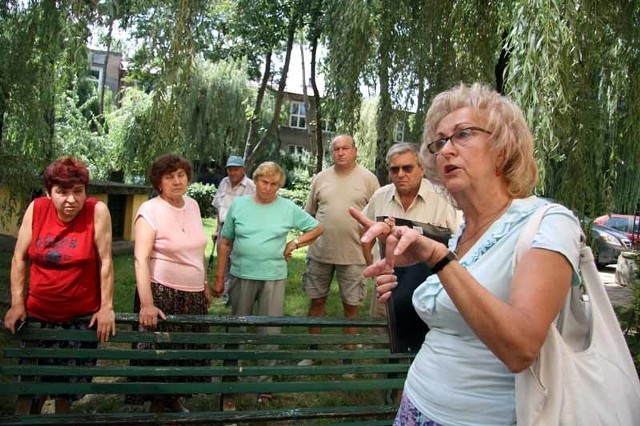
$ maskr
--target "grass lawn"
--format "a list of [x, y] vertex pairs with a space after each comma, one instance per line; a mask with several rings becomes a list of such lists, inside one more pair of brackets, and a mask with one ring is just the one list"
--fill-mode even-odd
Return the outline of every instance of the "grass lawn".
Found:
[[[302, 289], [301, 283], [305, 265], [306, 247], [295, 251], [293, 256], [289, 263], [289, 272], [284, 311], [286, 316], [306, 316], [309, 301]], [[135, 280], [133, 254], [114, 255], [115, 292], [114, 297], [114, 307], [116, 312], [132, 312], [135, 287]], [[0, 253], [0, 313], [3, 317], [10, 304], [9, 272], [12, 253]], [[105, 398], [105, 396], [91, 395], [78, 402], [85, 406], [77, 409], [88, 410], [109, 411], [109, 404], [118, 404], [119, 398]], [[333, 283], [327, 306], [327, 316], [341, 317], [343, 313], [337, 283]], [[197, 410], [211, 409], [212, 397], [202, 396], [195, 396], [189, 403], [190, 408]], [[0, 395], [0, 415], [13, 413], [14, 399], [13, 395]], [[278, 398], [272, 402], [280, 405], [301, 406], [303, 401], [295, 398], [309, 398], [301, 393], [300, 395]], [[208, 313], [216, 315], [230, 314], [230, 308], [223, 305], [220, 299], [215, 299]], [[215, 228], [216, 223], [214, 219], [203, 219], [205, 233], [210, 236]], [[366, 297], [360, 311], [360, 316], [365, 317], [369, 316], [370, 297]], [[205, 254], [208, 261], [213, 248], [213, 241], [209, 238]], [[7, 339], [6, 331], [1, 331], [0, 336], [0, 349], [6, 345]], [[251, 395], [247, 401], [243, 401], [242, 406], [248, 408], [255, 400]], [[215, 272], [215, 258], [208, 278], [212, 279]], [[364, 398], [372, 397], [372, 403], [379, 403], [377, 395], [369, 395]], [[355, 402], [364, 396], [355, 394], [353, 398]], [[0, 364], [5, 361], [0, 355]]]
[[[286, 316], [306, 316], [308, 308], [309, 299], [302, 290], [302, 275], [305, 269], [305, 259], [307, 248], [305, 247], [294, 252], [292, 259], [288, 263], [289, 271], [284, 310]], [[134, 263], [132, 254], [114, 256], [115, 288], [114, 305], [116, 312], [132, 312], [135, 287]], [[342, 307], [336, 282], [333, 283], [327, 306], [327, 316], [343, 316]], [[221, 304], [221, 299], [214, 299], [209, 312], [213, 314], [229, 314], [231, 309]], [[210, 236], [217, 225], [214, 219], [203, 219], [205, 233]], [[361, 308], [361, 315], [368, 317], [370, 298], [367, 298]], [[213, 247], [213, 241], [209, 238], [205, 253], [208, 263]], [[214, 255], [213, 264], [209, 271], [209, 280], [214, 279], [216, 259]], [[1, 280], [0, 289], [7, 284], [7, 280]], [[6, 262], [10, 262], [9, 255]], [[0, 252], [0, 256], [5, 255]]]

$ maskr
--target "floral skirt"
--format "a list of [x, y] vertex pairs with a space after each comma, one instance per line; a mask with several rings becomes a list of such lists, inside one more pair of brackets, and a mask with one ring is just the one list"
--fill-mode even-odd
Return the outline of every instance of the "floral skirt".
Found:
[[[188, 292], [176, 290], [156, 283], [152, 283], [152, 292], [155, 306], [167, 315], [206, 315], [208, 311], [204, 292]], [[130, 366], [209, 366], [211, 361], [205, 360], [199, 361], [187, 360], [130, 360]], [[141, 342], [132, 345], [132, 349], [144, 350], [209, 349], [208, 345], [173, 343], [166, 343], [158, 344]], [[140, 395], [128, 395], [124, 398], [127, 404], [143, 404], [146, 400], [170, 406], [173, 401], [180, 396], [187, 397], [191, 395], [153, 395], [144, 394]], [[136, 381], [172, 383], [187, 382], [211, 382], [211, 377], [197, 376], [181, 377], [156, 377], [134, 378], [130, 379]], [[209, 325], [163, 325], [160, 319], [157, 328], [150, 331], [169, 331], [200, 332], [204, 333], [209, 331]], [[140, 309], [140, 301], [136, 290], [134, 301], [134, 312], [139, 313]], [[147, 330], [138, 324], [135, 328], [142, 331]]]
[[437, 423], [429, 419], [420, 412], [407, 397], [404, 393], [401, 400], [400, 406], [394, 421], [393, 426], [442, 426]]
[[[23, 358], [18, 361], [22, 365], [39, 365], [62, 366], [85, 367], [92, 367], [96, 365], [96, 358], [89, 359], [83, 358], [72, 359], [66, 358]], [[36, 342], [21, 341], [21, 348], [33, 347], [59, 349], [96, 349], [98, 344], [96, 341], [91, 342], [81, 341], [56, 341], [43, 340]], [[38, 382], [90, 383], [93, 380], [91, 376], [37, 376], [26, 378], [20, 378], [20, 380], [29, 380]], [[76, 323], [57, 323], [41, 321], [41, 328], [57, 330], [63, 329], [68, 330], [89, 330], [88, 322]], [[50, 394], [51, 398], [63, 399], [71, 402], [76, 401], [82, 398], [85, 394]], [[35, 396], [32, 398], [41, 398], [41, 396]]]

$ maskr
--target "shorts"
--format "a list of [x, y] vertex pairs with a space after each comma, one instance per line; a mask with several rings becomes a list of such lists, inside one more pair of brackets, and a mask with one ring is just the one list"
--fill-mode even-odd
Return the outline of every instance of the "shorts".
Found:
[[393, 426], [441, 426], [441, 425], [423, 415], [415, 406], [405, 394], [403, 394], [399, 408], [394, 421]]
[[323, 298], [328, 296], [332, 279], [335, 272], [342, 301], [346, 304], [354, 306], [360, 306], [365, 299], [367, 291], [363, 273], [366, 265], [338, 265], [323, 263], [307, 258], [306, 261], [306, 269], [304, 273], [302, 282], [305, 293], [312, 299]]

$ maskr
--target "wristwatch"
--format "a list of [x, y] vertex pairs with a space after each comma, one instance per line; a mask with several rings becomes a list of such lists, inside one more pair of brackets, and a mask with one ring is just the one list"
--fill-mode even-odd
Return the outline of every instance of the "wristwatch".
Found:
[[298, 238], [295, 238], [293, 241], [294, 244], [296, 249], [298, 249], [300, 247], [300, 243]]
[[436, 273], [440, 272], [443, 268], [453, 260], [457, 259], [456, 255], [452, 252], [448, 251], [447, 255], [436, 263], [436, 264], [431, 267], [431, 272], [435, 274]]

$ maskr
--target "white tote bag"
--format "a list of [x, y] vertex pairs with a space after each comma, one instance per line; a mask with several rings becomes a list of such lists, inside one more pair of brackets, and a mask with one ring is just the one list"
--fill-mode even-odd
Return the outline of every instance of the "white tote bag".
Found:
[[[627, 345], [612, 307], [598, 274], [590, 248], [583, 243], [581, 248], [579, 268], [583, 286], [572, 287], [564, 306], [555, 323], [551, 327], [537, 359], [532, 366], [515, 376], [516, 415], [518, 426], [591, 425], [604, 425], [627, 426], [640, 425], [640, 382]], [[523, 230], [516, 246], [516, 260], [529, 248], [544, 214], [551, 205], [545, 205], [536, 211]]]

